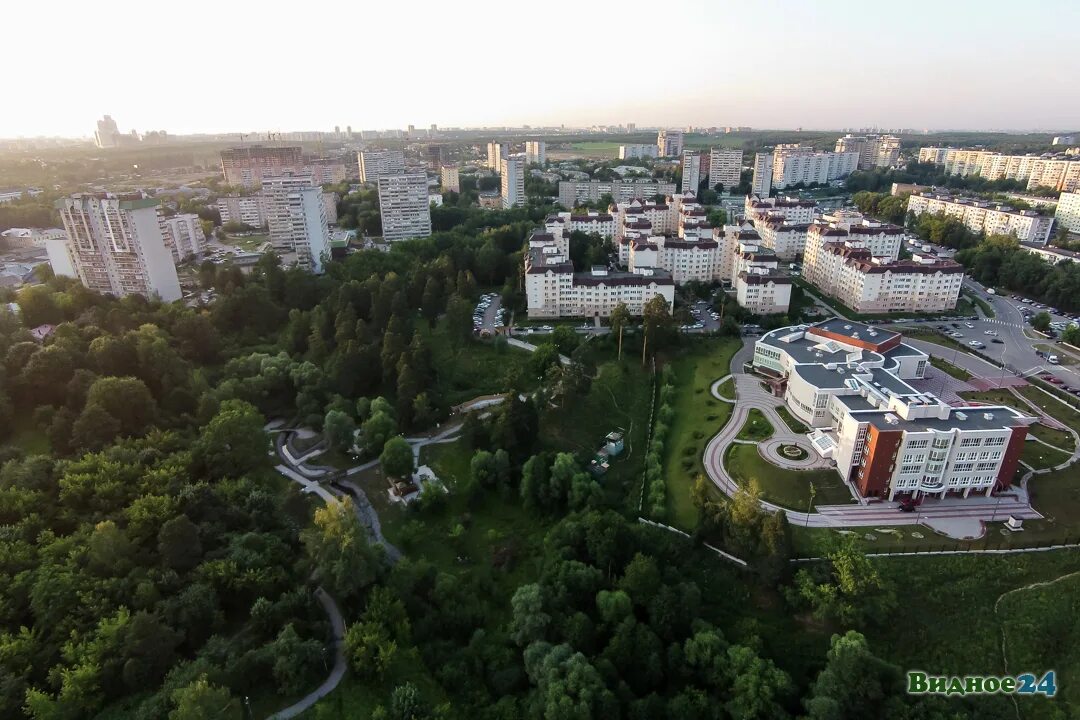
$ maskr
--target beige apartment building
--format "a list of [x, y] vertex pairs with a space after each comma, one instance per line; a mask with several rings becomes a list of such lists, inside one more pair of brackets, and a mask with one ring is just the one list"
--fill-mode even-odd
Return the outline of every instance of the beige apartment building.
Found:
[[1017, 210], [1005, 205], [940, 193], [925, 192], [911, 195], [908, 201], [908, 211], [916, 216], [926, 213], [934, 215], [942, 214], [957, 219], [973, 232], [988, 235], [1015, 235], [1019, 241], [1038, 244], [1047, 244], [1053, 224], [1053, 218], [1041, 215], [1033, 210]]

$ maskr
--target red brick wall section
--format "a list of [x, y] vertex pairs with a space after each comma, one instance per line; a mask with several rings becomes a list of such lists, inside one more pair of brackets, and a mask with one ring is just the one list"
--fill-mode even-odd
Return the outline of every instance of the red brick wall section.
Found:
[[901, 343], [902, 339], [901, 335], [896, 335], [889, 339], [880, 343], [862, 338], [856, 339], [837, 333], [832, 332], [819, 327], [812, 327], [807, 330], [808, 333], [871, 351], [882, 353], [891, 349], [897, 346]]
[[856, 484], [862, 497], [880, 497], [885, 494], [892, 471], [895, 453], [903, 438], [903, 432], [899, 430], [880, 430], [872, 425], [868, 427], [867, 440], [867, 452], [861, 478], [856, 474]]
[[1010, 487], [1018, 465], [1028, 431], [1028, 426], [1018, 426], [1013, 428], [1007, 444], [997, 479], [997, 489], [1006, 489]]

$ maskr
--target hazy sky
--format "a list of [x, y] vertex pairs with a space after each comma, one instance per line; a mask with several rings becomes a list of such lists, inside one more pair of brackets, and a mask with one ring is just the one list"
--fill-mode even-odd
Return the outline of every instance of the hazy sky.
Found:
[[1080, 0], [911, 0], [900, 3], [835, 0], [627, 0], [621, 1], [426, 0], [319, 2], [188, 0], [180, 3], [7, 0], [3, 12], [5, 73], [0, 84], [0, 136], [92, 135], [95, 120], [109, 112], [123, 131], [163, 129], [171, 133], [396, 127], [618, 123], [827, 128], [871, 126], [930, 128], [1080, 129]]

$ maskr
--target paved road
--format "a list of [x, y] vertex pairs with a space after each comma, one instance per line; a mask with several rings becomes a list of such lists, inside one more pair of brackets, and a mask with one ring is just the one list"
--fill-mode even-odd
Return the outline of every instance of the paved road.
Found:
[[346, 670], [346, 665], [343, 642], [346, 628], [344, 620], [336, 602], [319, 586], [314, 593], [330, 619], [332, 631], [332, 645], [334, 649], [334, 664], [328, 677], [319, 687], [291, 706], [268, 717], [267, 720], [286, 720], [296, 717], [312, 707], [316, 703], [335, 689], [343, 678]]

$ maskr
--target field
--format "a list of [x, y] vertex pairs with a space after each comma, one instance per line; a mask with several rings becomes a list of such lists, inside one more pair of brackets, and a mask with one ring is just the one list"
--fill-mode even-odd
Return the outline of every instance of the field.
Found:
[[254, 234], [250, 235], [226, 235], [222, 243], [236, 247], [248, 252], [255, 252], [264, 244], [269, 240], [269, 236], [265, 234]]
[[695, 477], [704, 471], [701, 460], [706, 443], [729, 421], [734, 405], [712, 398], [709, 389], [714, 380], [729, 374], [731, 358], [742, 344], [737, 340], [722, 340], [710, 339], [697, 342], [669, 361], [675, 376], [675, 391], [672, 403], [674, 417], [665, 447], [663, 465], [668, 495], [668, 522], [686, 530], [692, 530], [698, 523], [697, 511], [691, 500], [690, 493]]
[[532, 373], [527, 370], [531, 355], [528, 351], [508, 346], [499, 347], [489, 341], [468, 342], [457, 349], [437, 332], [431, 336], [432, 364], [438, 371], [438, 391], [452, 406], [476, 397], [500, 391], [505, 386], [504, 379], [510, 373], [517, 373], [528, 381], [523, 389], [532, 389], [536, 384]]
[[756, 446], [732, 444], [728, 449], [725, 459], [726, 469], [741, 487], [747, 487], [755, 480], [762, 492], [762, 499], [793, 510], [809, 511], [811, 501], [810, 488], [812, 483], [815, 491], [813, 501], [814, 506], [832, 504], [846, 504], [852, 501], [850, 493], [838, 474], [832, 469], [804, 470], [790, 470], [779, 468], [761, 457]]

